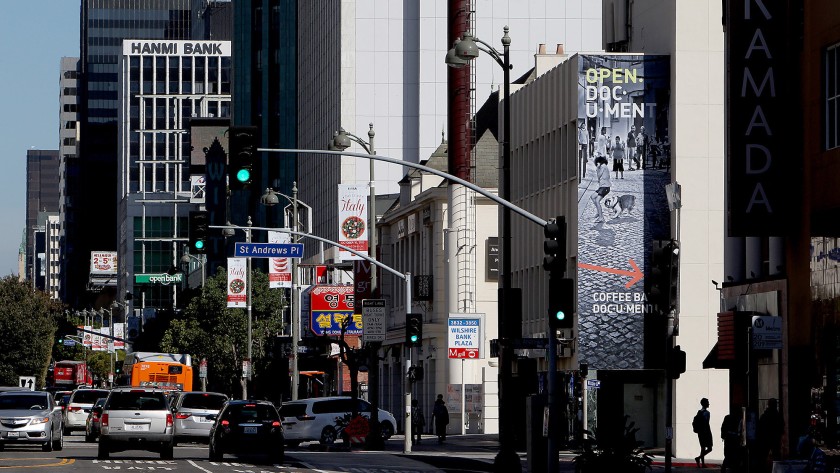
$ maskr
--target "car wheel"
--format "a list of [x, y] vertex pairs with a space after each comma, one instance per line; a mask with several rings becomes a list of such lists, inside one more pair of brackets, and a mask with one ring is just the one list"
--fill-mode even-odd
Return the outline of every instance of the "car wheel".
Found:
[[336, 432], [335, 428], [331, 426], [326, 426], [323, 430], [321, 434], [320, 441], [321, 444], [330, 445], [334, 444], [336, 440]]
[[387, 440], [394, 435], [394, 428], [392, 424], [388, 421], [381, 423], [380, 430], [381, 428], [381, 437], [383, 440]]
[[42, 451], [47, 452], [52, 452], [53, 450], [53, 436], [51, 433], [49, 440], [42, 445]]
[[166, 460], [172, 460], [174, 457], [174, 446], [173, 442], [167, 442], [169, 443], [164, 443], [160, 452], [160, 458]]
[[63, 435], [69, 436], [73, 433], [72, 432], [69, 428], [65, 426], [63, 429]]
[[110, 454], [109, 447], [107, 442], [104, 438], [100, 438], [98, 448], [98, 453], [97, 458], [101, 460], [104, 459], [108, 459]]
[[222, 453], [216, 449], [213, 442], [212, 441], [209, 445], [209, 460], [212, 461], [222, 461], [223, 459], [223, 453]]
[[63, 429], [59, 429], [60, 435], [59, 433], [59, 438], [53, 442], [53, 449], [56, 451], [62, 451], [63, 449], [64, 437], [62, 430]]
[[282, 448], [278, 451], [272, 452], [269, 456], [269, 463], [273, 465], [282, 465], [284, 461], [284, 451]]

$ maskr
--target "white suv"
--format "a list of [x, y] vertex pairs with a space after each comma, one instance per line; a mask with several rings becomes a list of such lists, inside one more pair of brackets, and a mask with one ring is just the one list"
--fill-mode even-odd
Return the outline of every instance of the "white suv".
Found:
[[173, 414], [168, 407], [165, 391], [153, 388], [114, 388], [103, 405], [100, 420], [100, 435], [98, 453], [98, 459], [108, 459], [111, 452], [134, 449], [160, 452], [161, 459], [172, 459], [174, 446], [173, 425]]
[[86, 428], [86, 422], [91, 409], [97, 400], [108, 396], [110, 390], [100, 389], [89, 389], [81, 388], [73, 391], [65, 408], [64, 431], [64, 435], [71, 435], [72, 431], [77, 430], [84, 431]]
[[[296, 446], [305, 441], [318, 441], [323, 444], [333, 444], [339, 435], [341, 429], [337, 426], [336, 419], [352, 413], [353, 399], [347, 396], [329, 397], [311, 398], [294, 401], [284, 402], [280, 410], [286, 444]], [[378, 414], [383, 439], [389, 439], [395, 432], [396, 421], [393, 415], [385, 410], [379, 409]], [[364, 400], [357, 399], [357, 411], [369, 420], [371, 412], [371, 404]]]

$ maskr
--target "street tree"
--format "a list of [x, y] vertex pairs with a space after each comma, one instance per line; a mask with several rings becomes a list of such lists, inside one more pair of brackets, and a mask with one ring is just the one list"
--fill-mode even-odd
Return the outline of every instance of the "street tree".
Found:
[[[208, 389], [231, 394], [241, 391], [242, 362], [247, 356], [247, 310], [227, 308], [227, 273], [222, 267], [215, 275], [207, 279], [200, 293], [190, 301], [182, 314], [174, 318], [164, 332], [160, 344], [161, 352], [190, 353], [196, 361], [206, 357], [208, 367]], [[270, 385], [267, 379], [262, 383], [262, 370], [267, 364], [273, 339], [283, 331], [283, 313], [286, 304], [282, 289], [269, 289], [267, 275], [259, 271], [253, 271], [251, 280], [252, 288], [252, 363], [256, 385]]]
[[10, 275], [0, 279], [0, 385], [17, 385], [19, 376], [37, 376], [37, 386], [42, 387], [44, 384], [55, 339], [58, 315], [63, 314], [61, 304], [50, 299], [48, 295], [39, 290], [33, 290], [31, 284], [18, 280], [17, 276]]

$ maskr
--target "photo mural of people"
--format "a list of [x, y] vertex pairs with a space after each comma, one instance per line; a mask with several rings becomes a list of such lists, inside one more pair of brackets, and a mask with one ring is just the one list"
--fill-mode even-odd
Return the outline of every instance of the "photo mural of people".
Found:
[[671, 238], [670, 217], [664, 187], [671, 182], [672, 160], [668, 126], [670, 90], [670, 61], [669, 56], [618, 54], [614, 55], [579, 55], [578, 128], [595, 128], [593, 158], [585, 162], [586, 170], [580, 174], [578, 193], [578, 296], [579, 360], [595, 369], [642, 369], [648, 367], [645, 362], [645, 319], [653, 316], [646, 298], [644, 276], [647, 272], [653, 240]]

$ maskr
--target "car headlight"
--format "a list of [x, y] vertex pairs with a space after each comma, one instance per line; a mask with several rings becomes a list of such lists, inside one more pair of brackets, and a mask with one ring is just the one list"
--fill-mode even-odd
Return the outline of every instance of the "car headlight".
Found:
[[49, 422], [49, 417], [42, 417], [38, 418], [35, 418], [30, 421], [30, 425], [42, 424], [45, 423]]

